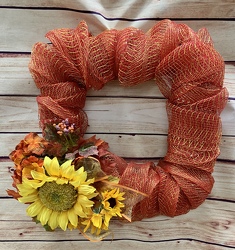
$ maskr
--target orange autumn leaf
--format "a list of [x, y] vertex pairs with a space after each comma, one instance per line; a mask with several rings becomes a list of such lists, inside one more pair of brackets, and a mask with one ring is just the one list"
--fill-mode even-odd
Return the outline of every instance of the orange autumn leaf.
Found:
[[40, 155], [44, 152], [46, 147], [48, 144], [48, 142], [46, 140], [39, 136], [35, 133], [30, 133], [25, 137], [24, 142], [25, 140], [25, 146], [26, 152], [34, 153], [35, 154]]
[[20, 164], [21, 162], [24, 158], [25, 157], [24, 152], [22, 149], [17, 149], [13, 151], [12, 151], [9, 156], [10, 159], [16, 164]]
[[8, 195], [13, 197], [13, 198], [17, 199], [21, 197], [19, 193], [13, 190], [9, 190], [9, 188], [7, 191]]

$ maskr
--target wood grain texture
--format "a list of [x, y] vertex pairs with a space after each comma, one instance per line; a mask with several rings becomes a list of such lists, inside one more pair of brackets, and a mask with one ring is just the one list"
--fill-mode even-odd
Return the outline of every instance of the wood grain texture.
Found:
[[[234, 204], [229, 202], [226, 203], [226, 210], [224, 210], [223, 203], [219, 201], [207, 200], [198, 208], [190, 211], [188, 214], [172, 218], [170, 218], [163, 216], [157, 216], [153, 218], [143, 220], [138, 222], [126, 223], [117, 220], [110, 226], [116, 239], [130, 239], [144, 241], [152, 241], [169, 240], [172, 238], [185, 238], [185, 234], [189, 238], [210, 242], [214, 240], [215, 243], [221, 244], [234, 245], [235, 241], [234, 237], [235, 229], [235, 220], [233, 212], [234, 208]], [[1, 220], [0, 237], [6, 240], [32, 240], [30, 239], [39, 240], [70, 240], [75, 239], [84, 240], [82, 235], [75, 231], [70, 232], [70, 231], [63, 232], [62, 230], [57, 230], [53, 233], [46, 232], [41, 226], [34, 223], [31, 220], [25, 213], [26, 204], [19, 204], [13, 199], [2, 199], [6, 207], [12, 207], [14, 210], [14, 215], [10, 210], [6, 211], [0, 210], [1, 215], [4, 211], [5, 222]], [[193, 226], [189, 232], [188, 228], [193, 222], [194, 228]], [[7, 230], [11, 224], [11, 230]], [[230, 235], [225, 238], [226, 233]], [[13, 219], [16, 223], [12, 224]], [[164, 233], [160, 232], [164, 229]]]
[[[167, 151], [167, 135], [146, 135], [112, 134], [100, 134], [94, 133], [97, 134], [97, 138], [101, 138], [103, 140], [108, 142], [110, 151], [122, 157], [129, 158], [155, 158], [164, 157]], [[6, 157], [23, 138], [27, 134], [14, 134], [4, 133], [0, 135], [0, 157]], [[220, 148], [220, 154], [218, 159], [235, 161], [235, 137], [222, 137]], [[87, 138], [92, 136], [94, 134], [88, 134], [83, 137]]]
[[[87, 97], [86, 104], [84, 109], [88, 116], [89, 120], [89, 126], [87, 130], [88, 133], [120, 133], [143, 134], [167, 134], [168, 130], [168, 122], [165, 104], [165, 99], [147, 98], [140, 98], [118, 97], [114, 98], [108, 97]], [[3, 132], [27, 132], [31, 131], [36, 132], [38, 131], [38, 119], [36, 97], [8, 96], [0, 96], [0, 117], [2, 121], [0, 124], [0, 130]], [[229, 100], [226, 107], [222, 113], [221, 117], [223, 124], [223, 136], [231, 136], [235, 134], [235, 129], [234, 125], [235, 121], [235, 116], [229, 113], [234, 113], [235, 107], [235, 100]], [[19, 110], [15, 108], [19, 106]]]
[[[26, 249], [45, 250], [57, 249], [61, 250], [65, 248], [78, 249], [143, 250], [163, 249], [174, 250], [202, 250], [218, 250], [235, 249], [235, 125], [235, 49], [234, 45], [235, 35], [235, 0], [200, 0], [196, 1], [182, 0], [158, 0], [154, 1], [126, 0], [88, 0], [84, 1], [76, 0], [39, 0], [35, 1], [23, 0], [0, 0], [0, 205], [0, 250], [22, 250]], [[230, 94], [230, 99], [221, 116], [223, 123], [223, 135], [220, 148], [221, 153], [215, 165], [213, 175], [215, 179], [215, 183], [211, 193], [206, 201], [198, 208], [184, 215], [173, 218], [158, 216], [138, 222], [130, 223], [123, 223], [117, 220], [111, 225], [112, 233], [105, 241], [98, 243], [89, 243], [78, 231], [66, 232], [57, 229], [54, 233], [45, 232], [41, 226], [34, 223], [26, 215], [25, 209], [27, 205], [21, 204], [8, 196], [5, 190], [12, 187], [11, 172], [13, 164], [8, 158], [8, 154], [12, 151], [17, 143], [30, 131], [39, 132], [36, 97], [39, 93], [28, 70], [28, 64], [30, 57], [30, 52], [34, 43], [39, 41], [48, 42], [44, 37], [45, 33], [51, 29], [64, 27], [75, 28], [80, 20], [86, 20], [93, 35], [112, 28], [122, 29], [128, 26], [133, 26], [148, 31], [159, 19], [170, 18], [178, 22], [187, 24], [196, 31], [204, 26], [208, 29], [214, 41], [215, 47], [221, 54], [226, 62], [224, 84]], [[130, 88], [122, 88], [117, 81], [109, 82], [101, 91], [89, 91], [85, 108], [89, 118], [89, 126], [86, 137], [96, 134], [101, 138], [109, 142], [111, 151], [130, 160], [143, 162], [151, 160], [157, 163], [159, 158], [165, 155], [167, 148], [167, 130], [168, 126], [165, 108], [165, 100], [156, 85], [155, 81], [149, 81], [138, 86]]]
[[110, 249], [114, 250], [127, 249], [133, 249], [140, 250], [144, 249], [153, 250], [159, 249], [176, 250], [183, 250], [187, 249], [194, 250], [223, 250], [230, 249], [233, 247], [227, 247], [221, 244], [217, 244], [204, 242], [199, 240], [185, 238], [181, 239], [173, 239], [169, 241], [142, 242], [129, 239], [127, 240], [120, 240], [109, 242], [111, 241], [105, 241], [98, 243], [91, 243], [78, 240], [66, 241], [43, 241], [33, 242], [29, 241], [23, 242], [0, 242], [0, 249], [16, 250], [25, 250], [26, 244], [28, 249], [41, 250], [48, 250], [53, 249], [62, 250], [66, 248], [73, 249], [82, 249], [87, 250], [91, 249], [95, 247], [96, 250]]
[[[142, 242], [155, 243], [163, 241], [170, 241], [180, 239], [189, 239], [204, 242], [211, 244], [223, 246], [223, 245], [233, 247], [235, 243], [234, 235], [235, 231], [234, 204], [227, 202], [225, 211], [223, 202], [217, 201], [207, 200], [198, 208], [189, 212], [188, 214], [172, 218], [170, 218], [163, 216], [157, 216], [153, 218], [131, 223], [126, 223], [116, 220], [112, 223], [111, 228], [112, 232], [115, 237], [115, 241], [125, 241], [130, 240], [136, 242]], [[0, 214], [4, 213], [5, 220], [0, 220], [1, 224], [0, 233], [0, 238], [6, 241], [25, 241], [26, 243], [32, 240], [37, 241], [51, 242], [64, 241], [78, 241], [84, 242], [85, 240], [79, 232], [74, 230], [63, 232], [61, 229], [51, 233], [46, 232], [41, 226], [32, 222], [30, 218], [26, 216], [25, 209], [27, 205], [23, 204], [19, 204], [13, 199], [3, 199], [4, 206], [14, 208], [14, 214], [10, 211], [3, 211], [0, 208]], [[106, 241], [112, 241], [112, 235], [111, 235], [106, 238]], [[88, 250], [91, 243], [86, 242]]]
[[[7, 18], [8, 22], [0, 22], [0, 27], [2, 39], [0, 41], [1, 52], [13, 51], [24, 52], [30, 52], [33, 44], [39, 41], [44, 42], [49, 42], [44, 36], [49, 30], [62, 27], [67, 28], [75, 28], [81, 20], [85, 19], [89, 27], [90, 31], [93, 35], [97, 35], [104, 30], [113, 28], [122, 29], [128, 26], [132, 26], [143, 29], [145, 31], [151, 28], [156, 22], [155, 20], [132, 22], [128, 22], [120, 20], [109, 22], [98, 15], [91, 15], [87, 18], [87, 14], [62, 10], [53, 10], [21, 9], [0, 9], [0, 15], [3, 20]], [[217, 20], [212, 22], [204, 20], [183, 20], [178, 22], [183, 22], [196, 31], [203, 27], [207, 28], [214, 41], [215, 48], [217, 49], [226, 61], [232, 61], [235, 56], [235, 47], [231, 45], [230, 41], [235, 39], [235, 22]], [[23, 13], [25, 18], [21, 18]]]
[[99, 1], [89, 0], [83, 1], [75, 0], [69, 0], [65, 1], [61, 0], [53, 1], [55, 0], [39, 0], [35, 1], [21, 0], [22, 1], [14, 0], [1, 0], [0, 6], [12, 7], [13, 6], [18, 7], [39, 8], [56, 8], [67, 9], [73, 11], [83, 11], [88, 10], [95, 13], [102, 14], [105, 18], [109, 19], [121, 17], [130, 20], [130, 19], [151, 18], [199, 18], [231, 18], [235, 17], [235, 4], [233, 0], [217, 0], [211, 1], [207, 0], [191, 1], [183, 0], [179, 1], [167, 0], [161, 0], [152, 1], [148, 0], [144, 1], [124, 0], [107, 0]]
[[[31, 76], [29, 71], [28, 66], [30, 59], [30, 55], [0, 53], [0, 95], [25, 95], [23, 96], [32, 95], [38, 95], [39, 91], [36, 86]], [[156, 85], [156, 82], [153, 80], [148, 81], [137, 86], [129, 87], [121, 87], [118, 81], [116, 80], [106, 84], [105, 87], [98, 91], [88, 91], [87, 95], [90, 96], [110, 97], [114, 96], [125, 97], [143, 97], [162, 98], [163, 96]], [[235, 98], [235, 62], [225, 62], [225, 71], [224, 86], [228, 89], [230, 98]]]

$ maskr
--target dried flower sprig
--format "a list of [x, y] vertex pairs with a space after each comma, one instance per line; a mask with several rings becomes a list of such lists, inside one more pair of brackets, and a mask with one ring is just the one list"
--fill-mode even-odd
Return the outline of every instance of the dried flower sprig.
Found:
[[61, 122], [57, 124], [55, 122], [53, 125], [56, 129], [57, 130], [57, 134], [62, 135], [64, 134], [68, 135], [69, 133], [73, 133], [75, 129], [75, 123], [70, 124], [68, 119], [66, 119]]

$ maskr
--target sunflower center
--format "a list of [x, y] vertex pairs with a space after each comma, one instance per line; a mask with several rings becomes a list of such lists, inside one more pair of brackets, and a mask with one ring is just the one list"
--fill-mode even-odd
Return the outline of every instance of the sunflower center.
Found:
[[52, 182], [47, 182], [41, 187], [40, 187], [38, 192], [41, 202], [48, 208], [55, 211], [65, 211], [73, 207], [77, 199], [77, 191], [75, 190], [73, 185], [69, 184], [58, 184], [54, 181]]
[[115, 198], [111, 198], [109, 199], [108, 200], [108, 201], [110, 205], [111, 208], [114, 208], [116, 205], [116, 199]]

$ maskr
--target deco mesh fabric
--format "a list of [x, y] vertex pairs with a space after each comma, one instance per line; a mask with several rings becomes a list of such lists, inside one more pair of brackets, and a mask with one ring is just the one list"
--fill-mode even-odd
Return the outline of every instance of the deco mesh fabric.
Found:
[[136, 220], [161, 214], [172, 216], [183, 214], [200, 205], [206, 198], [211, 191], [214, 181], [212, 174], [215, 161], [219, 154], [219, 146], [221, 135], [221, 125], [220, 114], [227, 102], [228, 92], [223, 86], [224, 70], [224, 63], [222, 58], [213, 46], [211, 38], [206, 29], [201, 29], [196, 33], [185, 24], [177, 24], [169, 20], [163, 20], [158, 23], [146, 33], [138, 29], [131, 27], [121, 30], [108, 30], [96, 36], [91, 36], [86, 24], [83, 20], [76, 29], [60, 29], [51, 31], [46, 35], [51, 41], [51, 45], [40, 43], [35, 44], [29, 66], [31, 72], [37, 86], [41, 91], [41, 95], [37, 98], [39, 109], [40, 124], [44, 129], [44, 124], [52, 120], [68, 118], [80, 128], [81, 136], [85, 133], [88, 123], [87, 116], [83, 109], [85, 103], [87, 90], [91, 88], [99, 90], [110, 80], [118, 79], [123, 86], [132, 86], [154, 78], [163, 95], [167, 98], [166, 107], [169, 121], [168, 142], [168, 150], [166, 156], [156, 165], [150, 162], [144, 164], [128, 163], [120, 157], [106, 150], [102, 151], [99, 156], [103, 170], [108, 174], [112, 174], [120, 178], [120, 183], [148, 194], [150, 196], [137, 204], [132, 210], [132, 219]]

